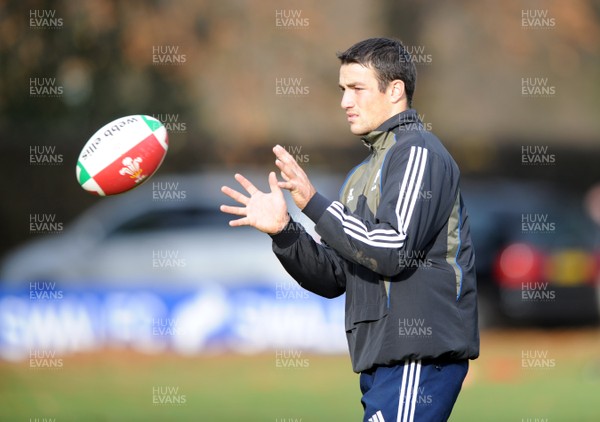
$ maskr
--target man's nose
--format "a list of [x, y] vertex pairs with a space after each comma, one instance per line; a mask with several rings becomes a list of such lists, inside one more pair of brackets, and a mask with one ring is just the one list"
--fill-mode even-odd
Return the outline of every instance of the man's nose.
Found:
[[351, 108], [354, 104], [354, 103], [350, 90], [345, 90], [342, 97], [341, 104], [341, 108], [346, 109]]

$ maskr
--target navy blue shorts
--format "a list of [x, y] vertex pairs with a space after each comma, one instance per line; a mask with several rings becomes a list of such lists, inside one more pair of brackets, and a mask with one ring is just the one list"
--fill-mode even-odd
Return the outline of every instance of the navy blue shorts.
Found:
[[363, 394], [361, 401], [365, 409], [363, 422], [439, 422], [448, 420], [468, 370], [468, 360], [444, 362], [413, 360], [392, 366], [382, 366], [360, 373], [360, 387]]

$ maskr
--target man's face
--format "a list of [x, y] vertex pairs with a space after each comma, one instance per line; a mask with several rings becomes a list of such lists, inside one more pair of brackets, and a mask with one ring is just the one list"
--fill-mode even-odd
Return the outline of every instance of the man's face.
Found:
[[341, 64], [340, 71], [339, 84], [340, 88], [343, 92], [341, 107], [345, 110], [350, 127], [351, 132], [356, 135], [363, 135], [369, 133], [395, 114], [387, 92], [390, 88], [383, 93], [379, 91], [375, 70], [370, 67], [365, 67], [357, 63]]

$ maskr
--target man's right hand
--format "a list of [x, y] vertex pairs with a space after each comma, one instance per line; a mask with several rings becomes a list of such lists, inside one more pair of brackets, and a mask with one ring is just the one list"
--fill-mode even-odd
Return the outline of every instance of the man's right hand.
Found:
[[268, 234], [275, 234], [281, 232], [290, 220], [282, 190], [279, 186], [275, 173], [271, 172], [268, 177], [271, 193], [264, 193], [254, 186], [250, 181], [240, 174], [236, 174], [235, 178], [249, 194], [249, 197], [227, 186], [222, 186], [221, 191], [228, 196], [243, 205], [242, 207], [225, 205], [221, 205], [220, 210], [226, 213], [243, 217], [238, 219], [229, 221], [229, 225], [233, 227], [246, 226], [251, 226], [259, 230]]

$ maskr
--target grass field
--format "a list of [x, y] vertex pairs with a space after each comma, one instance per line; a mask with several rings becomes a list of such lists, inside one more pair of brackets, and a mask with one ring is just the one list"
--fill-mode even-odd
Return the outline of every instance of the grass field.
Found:
[[[362, 417], [357, 375], [352, 373], [348, 356], [294, 356], [295, 367], [283, 367], [275, 354], [184, 357], [169, 355], [144, 355], [123, 351], [64, 356], [60, 368], [31, 368], [29, 361], [17, 363], [0, 362], [0, 421], [263, 421], [280, 422], [303, 421], [359, 421]], [[600, 331], [596, 329], [573, 331], [499, 331], [482, 333], [482, 357], [471, 364], [471, 369], [452, 417], [451, 421], [600, 421]]]

